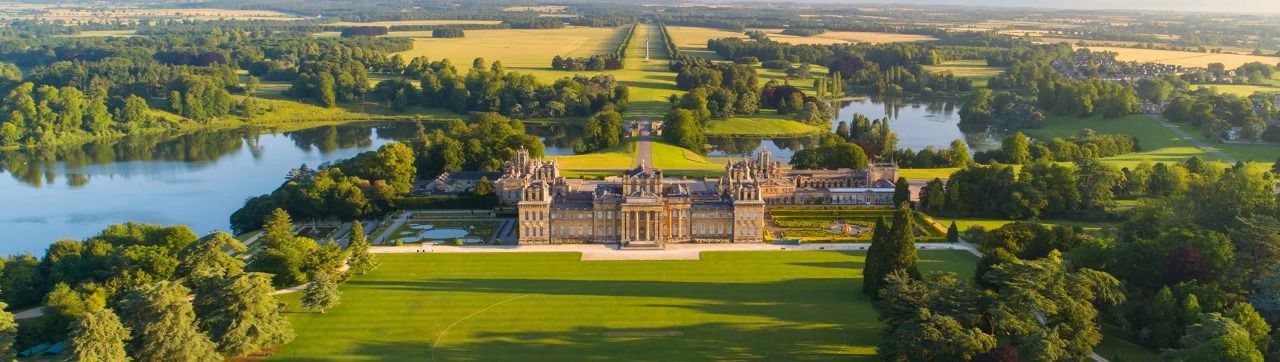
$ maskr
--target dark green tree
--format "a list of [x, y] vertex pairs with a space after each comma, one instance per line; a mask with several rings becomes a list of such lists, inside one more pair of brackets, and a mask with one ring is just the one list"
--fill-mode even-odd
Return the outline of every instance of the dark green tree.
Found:
[[1230, 319], [1216, 313], [1198, 315], [1198, 321], [1187, 329], [1186, 335], [1182, 337], [1183, 348], [1165, 351], [1165, 358], [1176, 361], [1261, 362], [1263, 358], [1262, 354], [1251, 340], [1249, 332]]
[[899, 177], [895, 183], [895, 190], [893, 198], [893, 202], [895, 206], [899, 206], [910, 201], [910, 186], [905, 177]]
[[132, 332], [132, 339], [127, 349], [130, 356], [139, 361], [182, 361], [199, 362], [220, 360], [215, 344], [197, 328], [197, 320], [189, 298], [190, 290], [176, 282], [161, 281], [136, 288], [125, 295], [119, 305], [121, 316], [127, 326]]
[[9, 307], [5, 302], [0, 302], [0, 360], [7, 361], [12, 361], [16, 359], [16, 352], [14, 348], [17, 339], [18, 329], [18, 325], [14, 319], [14, 315], [5, 310]]
[[960, 239], [958, 228], [956, 222], [953, 220], [950, 224], [947, 231], [946, 237], [949, 242], [958, 242]]
[[206, 294], [197, 292], [194, 305], [202, 326], [223, 355], [230, 357], [241, 357], [271, 346], [287, 344], [295, 337], [291, 325], [281, 312], [279, 304], [272, 295], [275, 291], [271, 284], [271, 275], [259, 273], [242, 273], [222, 279], [219, 287]]
[[125, 347], [130, 338], [130, 332], [122, 323], [117, 315], [111, 309], [101, 309], [87, 314], [76, 323], [70, 347], [74, 360], [84, 362], [129, 362]]

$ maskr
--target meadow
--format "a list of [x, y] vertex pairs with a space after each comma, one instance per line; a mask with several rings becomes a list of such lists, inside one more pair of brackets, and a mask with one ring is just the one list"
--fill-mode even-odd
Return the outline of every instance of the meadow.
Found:
[[1211, 88], [1218, 92], [1231, 94], [1243, 97], [1247, 97], [1257, 93], [1280, 93], [1280, 87], [1263, 85], [1227, 84], [1205, 84], [1203, 85], [1196, 85], [1195, 88]]
[[771, 110], [762, 110], [762, 112], [755, 115], [731, 118], [726, 120], [711, 120], [705, 134], [709, 136], [730, 136], [774, 137], [781, 136], [811, 135], [825, 132], [826, 128], [810, 125], [793, 120], [790, 115], [779, 115]]
[[[566, 177], [586, 176], [591, 177], [619, 176], [622, 171], [635, 168], [639, 159], [636, 140], [628, 140], [616, 146], [588, 154], [552, 157], [559, 165]], [[652, 166], [662, 170], [669, 176], [685, 176], [696, 177], [717, 175], [723, 173], [724, 163], [709, 160], [705, 157], [694, 152], [677, 146], [655, 140], [650, 142], [650, 151], [653, 162]]]
[[[344, 303], [323, 314], [300, 312], [297, 293], [282, 297], [297, 333], [296, 340], [269, 357], [274, 360], [530, 360], [795, 360], [834, 359], [872, 361], [883, 326], [867, 297], [860, 293], [863, 252], [705, 252], [700, 261], [627, 261], [583, 262], [577, 253], [379, 254], [382, 265], [371, 273], [357, 277], [342, 286]], [[951, 271], [966, 278], [974, 273], [977, 259], [962, 251], [920, 251], [920, 266], [923, 271]]]

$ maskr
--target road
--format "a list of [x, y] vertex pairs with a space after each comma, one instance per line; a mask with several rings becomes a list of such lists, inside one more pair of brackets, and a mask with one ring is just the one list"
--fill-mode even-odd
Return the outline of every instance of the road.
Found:
[[1163, 117], [1153, 115], [1152, 118], [1159, 122], [1162, 126], [1176, 134], [1179, 137], [1204, 151], [1208, 154], [1218, 158], [1223, 161], [1229, 163], [1233, 163], [1238, 162], [1234, 158], [1222, 152], [1217, 148], [1203, 142], [1191, 136], [1179, 127], [1166, 121]]
[[653, 167], [652, 145], [650, 140], [652, 133], [652, 125], [647, 116], [645, 119], [641, 120], [641, 126], [636, 147], [637, 157], [637, 165], [646, 165], [649, 167]]

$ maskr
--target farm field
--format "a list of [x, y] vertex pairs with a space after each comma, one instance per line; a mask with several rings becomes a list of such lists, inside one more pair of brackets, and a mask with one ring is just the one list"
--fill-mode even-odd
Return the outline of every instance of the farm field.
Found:
[[771, 40], [784, 43], [795, 44], [812, 44], [825, 45], [847, 43], [886, 43], [926, 41], [937, 39], [926, 35], [868, 32], [829, 31], [822, 34], [806, 37], [781, 34], [782, 29], [770, 29], [765, 31]]
[[423, 26], [438, 25], [486, 25], [499, 24], [503, 21], [497, 20], [403, 20], [401, 21], [388, 21], [366, 22], [338, 22], [325, 24], [335, 26], [383, 26], [387, 27], [398, 26], [410, 26], [419, 25]]
[[[388, 254], [380, 255], [381, 267], [342, 286], [344, 303], [322, 314], [300, 312], [297, 292], [283, 297], [298, 337], [269, 358], [275, 360], [525, 360], [534, 355], [547, 360], [805, 360], [816, 359], [873, 360], [882, 325], [868, 298], [860, 293], [862, 252], [706, 252], [700, 261], [631, 261], [581, 262], [577, 253]], [[921, 271], [952, 271], [966, 278], [974, 273], [977, 259], [962, 251], [920, 251]]]
[[467, 68], [475, 58], [483, 58], [489, 62], [500, 60], [506, 68], [521, 68], [526, 67], [549, 69], [553, 57], [557, 55], [581, 57], [611, 52], [625, 33], [625, 27], [613, 28], [570, 27], [561, 29], [498, 29], [466, 30], [464, 38], [431, 38], [431, 31], [414, 31], [390, 32], [391, 36], [413, 37], [414, 48], [399, 54], [406, 59], [423, 56], [433, 60], [448, 58], [461, 69]]
[[141, 20], [173, 19], [214, 20], [224, 19], [231, 20], [298, 20], [303, 18], [277, 11], [267, 10], [220, 9], [212, 8], [174, 8], [158, 9], [109, 7], [102, 9], [70, 8], [39, 8], [21, 15], [7, 17], [11, 19], [29, 19], [38, 18], [44, 20], [59, 21], [71, 24], [100, 23], [111, 21], [135, 22]]
[[677, 26], [668, 26], [667, 28], [673, 39], [673, 40], [680, 51], [712, 60], [722, 60], [719, 55], [707, 49], [707, 41], [712, 39], [729, 38], [741, 38], [745, 39], [748, 37], [742, 32], [736, 32], [718, 29], [699, 27]]
[[1123, 47], [1087, 47], [1093, 51], [1108, 51], [1117, 53], [1117, 59], [1124, 61], [1135, 61], [1143, 63], [1147, 62], [1178, 65], [1186, 67], [1205, 67], [1210, 63], [1222, 63], [1228, 69], [1234, 69], [1245, 63], [1258, 61], [1268, 64], [1280, 63], [1280, 57], [1222, 53], [1218, 54], [1168, 50], [1127, 48]]
[[990, 78], [997, 75], [1006, 69], [1002, 67], [994, 67], [988, 66], [985, 60], [956, 60], [944, 62], [942, 65], [925, 66], [926, 71], [937, 73], [946, 72], [950, 72], [955, 76], [959, 78], [965, 78], [973, 80], [975, 87], [985, 87]]

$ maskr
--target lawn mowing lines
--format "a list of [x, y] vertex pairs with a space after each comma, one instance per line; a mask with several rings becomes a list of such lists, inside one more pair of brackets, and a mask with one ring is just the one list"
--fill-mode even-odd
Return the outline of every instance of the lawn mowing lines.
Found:
[[436, 348], [439, 343], [445, 336], [450, 329], [462, 322], [491, 309], [506, 303], [532, 295], [533, 294], [525, 294], [514, 297], [492, 304], [470, 314], [454, 322], [444, 329], [432, 344], [432, 361], [436, 361]]

